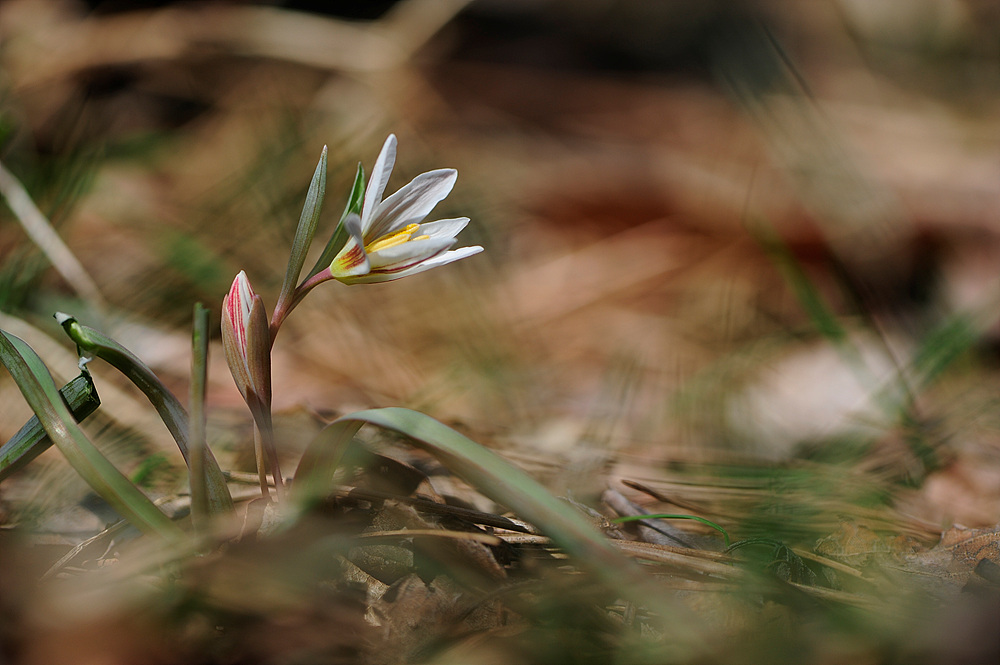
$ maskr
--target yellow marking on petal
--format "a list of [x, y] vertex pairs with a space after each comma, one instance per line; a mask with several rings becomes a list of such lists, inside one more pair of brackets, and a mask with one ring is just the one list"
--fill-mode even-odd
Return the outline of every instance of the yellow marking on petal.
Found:
[[335, 276], [348, 274], [358, 267], [365, 264], [366, 254], [360, 245], [354, 244], [350, 249], [344, 248], [335, 258], [330, 267], [331, 273]]
[[411, 236], [419, 229], [419, 224], [413, 223], [401, 230], [384, 236], [373, 241], [365, 246], [365, 252], [370, 253], [403, 244], [411, 240]]

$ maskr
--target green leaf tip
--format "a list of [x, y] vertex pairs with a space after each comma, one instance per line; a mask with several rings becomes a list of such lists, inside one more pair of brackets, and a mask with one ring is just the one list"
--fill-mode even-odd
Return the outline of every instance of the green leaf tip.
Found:
[[324, 146], [318, 163], [316, 167], [307, 192], [305, 201], [293, 241], [285, 276], [274, 311], [274, 321], [280, 323], [293, 305], [295, 289], [308, 252], [314, 238], [325, 196], [327, 174], [328, 148]]

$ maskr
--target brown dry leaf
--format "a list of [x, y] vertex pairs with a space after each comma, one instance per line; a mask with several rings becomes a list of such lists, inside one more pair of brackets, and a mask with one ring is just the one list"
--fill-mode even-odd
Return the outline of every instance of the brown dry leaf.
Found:
[[945, 531], [938, 547], [951, 552], [955, 567], [965, 570], [971, 570], [984, 558], [1000, 565], [1000, 530], [996, 527], [985, 529], [970, 529], [957, 526]]
[[853, 522], [843, 522], [839, 531], [816, 542], [815, 549], [816, 553], [844, 563], [856, 568], [863, 568], [871, 563], [886, 560], [898, 555], [913, 552], [915, 544], [900, 536], [892, 538], [881, 535], [865, 525]]
[[371, 645], [369, 653], [372, 663], [379, 665], [410, 662], [419, 655], [421, 650], [444, 638], [457, 636], [467, 632], [474, 626], [476, 631], [488, 631], [506, 624], [506, 613], [494, 604], [480, 605], [459, 589], [448, 577], [440, 576], [426, 584], [419, 576], [411, 574], [399, 580], [374, 604], [373, 609], [380, 627], [380, 640]]

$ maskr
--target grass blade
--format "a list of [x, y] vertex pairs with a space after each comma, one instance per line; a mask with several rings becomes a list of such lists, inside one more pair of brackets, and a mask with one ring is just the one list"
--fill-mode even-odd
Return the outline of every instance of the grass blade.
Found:
[[176, 540], [182, 536], [180, 529], [116, 468], [101, 453], [81, 429], [64, 403], [48, 370], [34, 351], [19, 338], [0, 331], [0, 359], [10, 372], [29, 405], [36, 414], [45, 431], [73, 467], [96, 492], [127, 520], [146, 533]]
[[614, 568], [627, 567], [628, 562], [608, 545], [605, 538], [574, 508], [553, 496], [542, 486], [506, 460], [425, 414], [402, 408], [384, 408], [358, 412], [339, 419], [332, 424], [330, 432], [312, 444], [304, 456], [296, 476], [297, 485], [313, 474], [327, 475], [333, 470], [331, 465], [338, 463], [344, 452], [336, 452], [324, 459], [325, 467], [317, 463], [320, 453], [313, 447], [333, 445], [338, 448], [345, 447], [363, 424], [370, 424], [408, 436], [415, 445], [435, 456], [454, 473], [496, 502], [506, 506], [528, 521], [534, 523], [570, 554], [577, 557], [604, 561], [611, 560]]
[[[756, 239], [792, 290], [796, 298], [820, 335], [832, 345], [863, 386], [874, 389], [881, 383], [872, 370], [833, 310], [792, 253], [779, 236], [767, 225], [759, 223], [754, 228]], [[889, 401], [880, 405], [888, 414], [899, 410], [898, 401]], [[904, 395], [909, 392], [902, 383], [902, 377], [896, 376], [896, 383]]]
[[[208, 340], [209, 312], [200, 302], [194, 305], [190, 394], [190, 418], [189, 441], [190, 454], [189, 473], [192, 508], [192, 516], [196, 523], [200, 523], [211, 514], [208, 498], [208, 485], [210, 481], [206, 473], [205, 457], [207, 448], [206, 435], [205, 397], [207, 378]], [[220, 488], [216, 488], [215, 492], [224, 491], [228, 493], [228, 488], [224, 485]]]
[[[0, 448], [0, 480], [4, 479], [25, 466], [51, 446], [52, 442], [46, 433], [37, 416], [33, 416], [24, 426]], [[77, 422], [82, 421], [97, 410], [100, 405], [100, 399], [89, 373], [85, 372], [68, 383], [58, 391]]]
[[97, 285], [80, 262], [60, 237], [49, 221], [36, 205], [20, 181], [0, 162], [0, 192], [6, 200], [8, 205], [26, 233], [51, 262], [53, 266], [76, 292], [102, 310], [106, 309], [106, 302]]
[[698, 516], [683, 514], [674, 514], [656, 513], [652, 514], [642, 513], [644, 514], [622, 516], [609, 521], [615, 524], [648, 520], [667, 519], [680, 519], [697, 521], [710, 527], [721, 533], [726, 547], [730, 547], [730, 538], [728, 533], [723, 527], [712, 521]]

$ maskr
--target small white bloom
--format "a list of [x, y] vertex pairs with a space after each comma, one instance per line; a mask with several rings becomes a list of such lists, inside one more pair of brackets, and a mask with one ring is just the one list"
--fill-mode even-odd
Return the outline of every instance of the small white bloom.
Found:
[[433, 208], [451, 192], [457, 178], [457, 171], [453, 169], [440, 169], [421, 174], [386, 199], [381, 199], [394, 165], [396, 150], [396, 136], [390, 135], [385, 142], [377, 160], [366, 189], [361, 215], [351, 215], [343, 222], [350, 238], [329, 267], [330, 275], [339, 281], [350, 284], [389, 281], [414, 274], [479, 253], [484, 249], [478, 246], [449, 250], [457, 242], [456, 236], [469, 222], [468, 218], [447, 219], [426, 223], [422, 221]]

